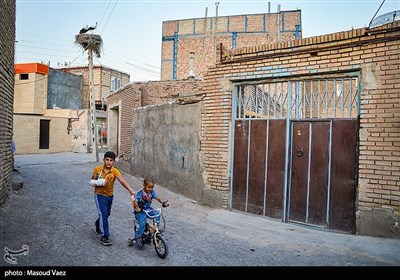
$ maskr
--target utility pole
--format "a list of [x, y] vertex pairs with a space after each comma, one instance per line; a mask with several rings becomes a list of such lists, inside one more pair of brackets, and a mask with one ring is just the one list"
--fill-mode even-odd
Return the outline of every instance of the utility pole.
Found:
[[89, 83], [90, 101], [91, 123], [91, 134], [92, 152], [94, 155], [94, 160], [99, 163], [98, 146], [97, 144], [98, 140], [97, 126], [96, 117], [96, 110], [95, 101], [93, 75], [93, 52], [91, 48], [88, 49], [89, 78]]
[[98, 138], [96, 116], [95, 96], [94, 92], [93, 69], [93, 53], [94, 51], [99, 58], [102, 46], [102, 40], [100, 35], [94, 34], [85, 34], [89, 31], [97, 28], [97, 22], [96, 25], [92, 27], [87, 26], [81, 29], [78, 35], [74, 36], [76, 37], [75, 43], [81, 46], [83, 49], [88, 51], [89, 82], [90, 104], [91, 125], [90, 134], [90, 142], [92, 149], [92, 153], [96, 162], [99, 162], [98, 147]]

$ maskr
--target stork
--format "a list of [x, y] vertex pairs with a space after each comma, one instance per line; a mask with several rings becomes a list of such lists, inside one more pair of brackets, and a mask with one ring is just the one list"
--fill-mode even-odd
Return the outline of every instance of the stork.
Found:
[[83, 34], [91, 30], [92, 30], [96, 29], [97, 25], [97, 21], [95, 26], [88, 27], [87, 24], [85, 28], [84, 26], [80, 31], [80, 32], [78, 33]]

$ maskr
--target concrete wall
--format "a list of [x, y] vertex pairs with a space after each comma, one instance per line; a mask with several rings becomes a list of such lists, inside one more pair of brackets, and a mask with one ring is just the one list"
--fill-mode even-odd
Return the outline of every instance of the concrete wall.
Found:
[[55, 107], [63, 109], [70, 109], [77, 110], [82, 108], [82, 76], [79, 76], [68, 73], [50, 68], [48, 76], [47, 109], [52, 109]]
[[161, 184], [171, 190], [184, 195], [197, 201], [201, 200], [204, 186], [200, 156], [201, 103], [181, 105], [175, 103], [171, 104], [165, 104], [134, 109], [132, 121], [132, 144], [131, 173], [143, 177], [153, 177], [157, 183]]
[[72, 142], [71, 151], [78, 153], [89, 153], [89, 141], [90, 137], [88, 127], [90, 127], [90, 111], [87, 109], [81, 109], [83, 110], [71, 111], [69, 119], [71, 126], [70, 134], [72, 137]]
[[201, 149], [204, 155], [204, 163], [207, 185], [214, 190], [218, 190], [223, 196], [225, 207], [228, 202], [230, 175], [230, 161], [231, 96], [233, 86], [237, 83], [250, 80], [269, 81], [279, 79], [283, 80], [298, 77], [312, 78], [314, 74], [320, 76], [359, 71], [361, 83], [360, 145], [359, 158], [359, 172], [356, 219], [357, 233], [361, 234], [394, 237], [400, 237], [400, 81], [400, 21], [369, 30], [364, 28], [291, 41], [232, 50], [222, 47], [221, 62], [210, 70], [205, 77], [204, 93], [207, 97], [204, 106], [204, 115], [209, 117], [201, 124], [204, 135]]
[[4, 203], [9, 196], [12, 185], [11, 180], [13, 170], [12, 163], [12, 154], [11, 147], [13, 123], [14, 82], [14, 69], [15, 37], [15, 24], [16, 18], [15, 14], [16, 4], [15, 0], [11, 0], [9, 1], [0, 1], [1, 20], [0, 29], [0, 75], [1, 95], [0, 110], [1, 114], [0, 123], [0, 205]]

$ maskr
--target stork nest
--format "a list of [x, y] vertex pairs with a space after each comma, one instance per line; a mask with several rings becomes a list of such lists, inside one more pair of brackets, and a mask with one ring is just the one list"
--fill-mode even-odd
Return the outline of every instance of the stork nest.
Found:
[[103, 43], [100, 35], [94, 34], [79, 34], [75, 36], [75, 43], [79, 45], [85, 50], [91, 49], [95, 53], [97, 57], [101, 57], [102, 43]]

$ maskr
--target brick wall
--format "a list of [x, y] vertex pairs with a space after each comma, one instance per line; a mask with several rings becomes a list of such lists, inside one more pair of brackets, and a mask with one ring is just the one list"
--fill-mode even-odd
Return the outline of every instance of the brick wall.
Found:
[[[216, 61], [215, 48], [222, 42], [227, 49], [233, 48], [233, 33], [237, 33], [236, 46], [238, 48], [246, 46], [255, 46], [261, 44], [267, 44], [276, 41], [283, 41], [295, 39], [295, 35], [296, 25], [301, 25], [301, 10], [294, 11], [285, 11], [278, 13], [245, 15], [233, 16], [202, 18], [168, 21], [163, 22], [163, 31], [161, 71], [161, 80], [171, 80], [173, 77], [173, 66], [174, 34], [177, 33], [178, 37], [176, 68], [176, 79], [182, 79], [188, 77], [189, 73], [189, 65], [190, 51], [195, 53], [194, 71], [197, 77], [203, 77], [208, 67], [214, 65]], [[301, 31], [299, 35], [301, 39]]]
[[207, 121], [203, 123], [203, 139], [201, 148], [204, 154], [207, 184], [212, 189], [220, 190], [224, 197], [225, 206], [227, 206], [229, 186], [229, 136], [231, 113], [231, 93], [234, 83], [251, 79], [268, 80], [285, 77], [289, 79], [295, 77], [352, 72], [356, 71], [360, 73], [361, 85], [361, 98], [359, 172], [357, 211], [357, 232], [363, 234], [390, 236], [399, 236], [400, 206], [400, 20], [394, 23], [372, 29], [367, 33], [365, 28], [297, 40], [231, 50], [227, 47], [220, 48], [222, 61], [206, 74], [204, 83], [204, 113], [207, 117]]
[[14, 87], [14, 78], [15, 26], [16, 17], [15, 16], [15, 9], [16, 7], [15, 0], [8, 1], [0, 1], [0, 8], [2, 16], [2, 21], [0, 25], [0, 32], [2, 35], [0, 39], [0, 84], [2, 85], [1, 94], [0, 110], [2, 113], [0, 120], [0, 199], [0, 204], [4, 203], [9, 195], [11, 189], [12, 163], [12, 157], [11, 146], [13, 122], [13, 109]]
[[[119, 157], [123, 157], [123, 160], [129, 161], [130, 157], [131, 135], [132, 112], [133, 108], [141, 107], [142, 99], [140, 92], [140, 84], [128, 84], [120, 90], [115, 93], [111, 94], [107, 97], [108, 111], [108, 144], [109, 150], [115, 151]], [[110, 110], [115, 110], [116, 107], [119, 112], [117, 117], [121, 119], [115, 121], [115, 125], [113, 119], [113, 114], [110, 114]], [[116, 125], [121, 126], [118, 128], [112, 127]], [[116, 139], [121, 139], [119, 144]]]

